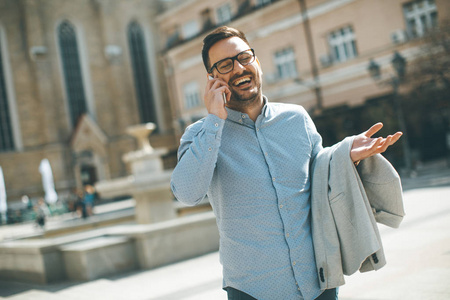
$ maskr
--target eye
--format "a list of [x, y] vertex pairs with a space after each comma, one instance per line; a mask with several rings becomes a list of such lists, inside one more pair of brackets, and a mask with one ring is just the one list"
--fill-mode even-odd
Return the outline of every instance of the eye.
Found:
[[226, 60], [228, 61], [225, 61], [221, 63], [217, 66], [219, 70], [220, 71], [224, 71], [230, 69], [232, 67], [232, 63], [231, 60]]
[[253, 58], [252, 54], [245, 52], [247, 53], [241, 53], [243, 54], [239, 55], [239, 59], [238, 57], [240, 63], [245, 63], [243, 64], [249, 63], [252, 59]]

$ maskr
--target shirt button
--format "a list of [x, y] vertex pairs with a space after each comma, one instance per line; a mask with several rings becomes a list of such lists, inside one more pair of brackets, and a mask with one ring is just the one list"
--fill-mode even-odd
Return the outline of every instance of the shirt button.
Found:
[[247, 117], [244, 115], [242, 115], [242, 118], [245, 119]]
[[273, 177], [272, 180], [275, 181], [276, 179], [277, 178]]
[[300, 288], [297, 289], [300, 291]]
[[293, 263], [294, 267], [296, 265], [296, 261], [294, 261]]
[[297, 287], [298, 286], [298, 282], [296, 282]]
[[242, 119], [239, 119], [239, 123], [242, 123], [243, 122]]
[[256, 131], [259, 131], [259, 128], [257, 128]]
[[283, 206], [282, 204], [278, 207], [280, 207], [280, 209], [284, 207]]
[[210, 147], [209, 146], [208, 151], [212, 151], [212, 148]]
[[267, 156], [269, 154], [266, 152], [264, 152], [264, 155]]
[[286, 237], [289, 237], [289, 233], [286, 233]]
[[215, 123], [214, 126], [217, 127], [220, 125], [217, 123]]

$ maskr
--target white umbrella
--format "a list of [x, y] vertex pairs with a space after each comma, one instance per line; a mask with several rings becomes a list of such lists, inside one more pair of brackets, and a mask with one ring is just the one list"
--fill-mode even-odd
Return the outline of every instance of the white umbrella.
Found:
[[52, 172], [50, 164], [48, 159], [43, 159], [40, 164], [39, 169], [40, 174], [41, 172], [43, 186], [45, 193], [45, 199], [47, 203], [52, 204], [56, 202], [58, 197], [56, 192], [55, 190]]
[[7, 203], [7, 198], [5, 185], [4, 180], [3, 172], [1, 166], [0, 167], [0, 215], [1, 213], [0, 220], [0, 224], [1, 224], [3, 219], [5, 219], [6, 221]]

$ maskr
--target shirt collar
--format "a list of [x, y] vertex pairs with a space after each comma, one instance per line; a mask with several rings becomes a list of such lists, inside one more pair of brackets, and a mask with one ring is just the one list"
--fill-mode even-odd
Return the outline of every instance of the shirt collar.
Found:
[[[241, 124], [249, 120], [251, 121], [248, 115], [239, 111], [234, 110], [227, 107], [226, 106], [227, 113], [228, 111], [228, 115], [227, 119], [231, 121], [236, 122]], [[267, 117], [268, 113], [268, 101], [267, 97], [263, 95], [263, 107], [261, 113], [264, 117]]]

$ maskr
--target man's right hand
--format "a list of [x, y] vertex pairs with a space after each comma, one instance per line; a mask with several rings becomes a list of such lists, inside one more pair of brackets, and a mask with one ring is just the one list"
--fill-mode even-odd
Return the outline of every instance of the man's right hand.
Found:
[[217, 116], [222, 119], [227, 119], [227, 110], [225, 109], [225, 105], [222, 94], [225, 93], [226, 98], [228, 103], [231, 96], [231, 92], [226, 82], [218, 78], [208, 79], [208, 81], [205, 90], [204, 102], [207, 109], [208, 113], [213, 114]]

